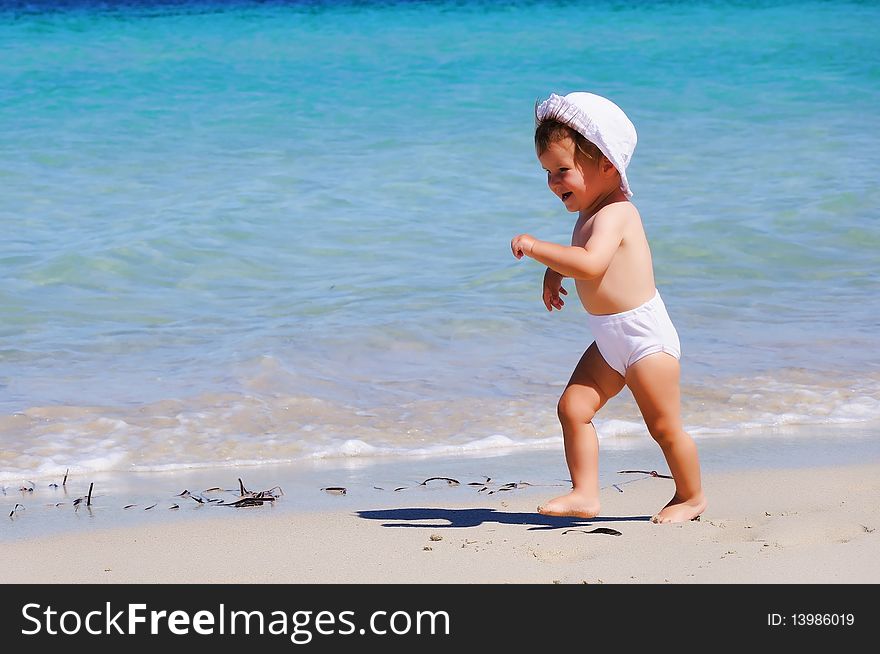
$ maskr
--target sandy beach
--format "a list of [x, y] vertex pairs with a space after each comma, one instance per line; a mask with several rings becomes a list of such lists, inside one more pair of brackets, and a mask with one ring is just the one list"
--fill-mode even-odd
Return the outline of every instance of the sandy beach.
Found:
[[673, 481], [658, 477], [631, 474], [625, 483], [602, 489], [603, 515], [592, 520], [543, 518], [534, 509], [551, 489], [525, 486], [490, 495], [473, 491], [387, 494], [368, 503], [340, 497], [346, 508], [316, 511], [238, 510], [205, 519], [106, 528], [11, 540], [0, 549], [0, 566], [4, 583], [441, 583], [628, 584], [653, 583], [880, 583], [880, 506], [880, 463], [826, 467], [710, 472], [703, 479], [711, 505], [699, 521], [661, 526], [649, 522], [650, 513], [672, 495]]

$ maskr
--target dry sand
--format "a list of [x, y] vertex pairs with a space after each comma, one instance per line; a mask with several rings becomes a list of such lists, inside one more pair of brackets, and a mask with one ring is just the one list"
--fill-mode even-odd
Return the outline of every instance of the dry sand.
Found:
[[624, 583], [880, 583], [880, 464], [856, 466], [737, 472], [707, 475], [703, 481], [711, 504], [699, 522], [657, 526], [647, 520], [673, 493], [672, 480], [640, 476], [622, 487], [602, 490], [603, 516], [592, 520], [546, 518], [534, 512], [536, 504], [557, 489], [527, 488], [490, 496], [475, 494], [472, 502], [445, 503], [442, 492], [416, 501], [404, 494], [390, 496], [387, 507], [311, 513], [238, 508], [221, 518], [70, 533], [8, 542], [0, 549], [0, 568], [4, 583]]

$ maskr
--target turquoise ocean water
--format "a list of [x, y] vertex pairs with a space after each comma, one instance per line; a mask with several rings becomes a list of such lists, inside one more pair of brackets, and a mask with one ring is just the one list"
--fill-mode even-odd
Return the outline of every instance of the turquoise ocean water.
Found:
[[[640, 139], [628, 174], [653, 248], [656, 277], [683, 344], [683, 409], [688, 430], [700, 439], [750, 437], [759, 432], [876, 427], [880, 421], [880, 59], [880, 7], [875, 3], [331, 2], [1, 3], [0, 24], [0, 481], [47, 478], [71, 472], [153, 471], [321, 459], [459, 455], [562, 448], [554, 405], [574, 364], [592, 339], [577, 301], [549, 315], [540, 303], [541, 265], [512, 258], [508, 241], [521, 231], [566, 243], [573, 221], [547, 189], [532, 144], [534, 102], [553, 92], [592, 91], [612, 98], [632, 117]], [[596, 420], [604, 448], [640, 447], [650, 440], [626, 391]]]

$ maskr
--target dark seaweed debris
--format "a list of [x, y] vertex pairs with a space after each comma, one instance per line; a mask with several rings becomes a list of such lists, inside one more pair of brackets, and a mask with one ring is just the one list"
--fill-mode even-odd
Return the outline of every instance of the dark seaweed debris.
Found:
[[270, 501], [274, 501], [275, 498], [264, 498], [246, 497], [230, 503], [223, 503], [222, 506], [231, 506], [239, 508], [245, 507], [260, 506], [265, 502]]
[[[484, 481], [476, 482], [469, 482], [465, 485], [475, 488], [478, 493], [486, 491], [488, 495], [498, 492], [508, 491], [536, 485], [525, 481], [511, 482], [499, 485], [496, 483], [492, 483], [492, 478], [487, 476]], [[445, 481], [448, 486], [459, 486], [462, 482], [453, 478], [441, 476], [434, 476], [426, 479], [418, 484], [418, 486], [428, 486], [429, 482], [440, 481]], [[407, 486], [400, 486], [392, 489], [395, 493], [410, 488]], [[376, 490], [385, 490], [385, 488], [377, 486], [372, 486]]]
[[657, 477], [669, 479], [673, 479], [673, 476], [658, 473], [656, 470], [647, 471], [641, 470], [622, 470], [617, 472], [620, 474], [625, 474], [630, 473], [643, 474], [648, 475], [652, 477]]
[[320, 489], [331, 494], [342, 495], [347, 494], [347, 489], [344, 487], [325, 487]]
[[[260, 506], [266, 503], [273, 503], [284, 494], [283, 489], [278, 485], [265, 490], [252, 491], [247, 488], [239, 477], [239, 496], [225, 502], [223, 497], [204, 497], [200, 494], [196, 494], [185, 488], [175, 496], [179, 498], [191, 498], [197, 508], [210, 505], [242, 507]], [[92, 501], [95, 497], [95, 482], [90, 482], [87, 493], [72, 500], [73, 511], [78, 511], [82, 506], [86, 506], [91, 514], [93, 507]], [[25, 481], [17, 489], [22, 493], [35, 494], [35, 482]], [[202, 491], [203, 494], [214, 493], [226, 493], [235, 494], [235, 489], [225, 489], [218, 486], [213, 486]], [[25, 506], [19, 503], [15, 505], [9, 513], [9, 518], [13, 520], [18, 512], [25, 510]], [[181, 510], [181, 504], [172, 500], [165, 505], [168, 510]], [[345, 494], [347, 489], [340, 487], [329, 487], [324, 490]], [[141, 506], [137, 503], [129, 503], [122, 506], [122, 510], [129, 510]], [[61, 484], [67, 493], [66, 485], [70, 471], [68, 467]], [[160, 502], [154, 502], [142, 508], [146, 512], [158, 506]], [[46, 505], [55, 508], [64, 506], [66, 502], [58, 502]], [[49, 488], [60, 488], [58, 483], [50, 483]], [[0, 485], [3, 495], [6, 495], [7, 487]]]
[[239, 479], [240, 489], [240, 498], [232, 502], [219, 503], [220, 506], [230, 506], [238, 508], [247, 507], [259, 506], [267, 502], [271, 503], [277, 500], [279, 496], [283, 495], [283, 491], [280, 486], [275, 486], [267, 490], [255, 492], [247, 490], [240, 477]]
[[448, 485], [452, 486], [456, 486], [460, 484], [459, 481], [452, 478], [444, 477], [431, 477], [425, 480], [419, 484], [422, 485], [427, 485], [429, 481], [442, 480], [446, 481]]
[[619, 536], [623, 533], [615, 529], [604, 527], [599, 527], [591, 530], [577, 529], [569, 529], [561, 533], [564, 535], [568, 533], [600, 534], [605, 534], [615, 536]]
[[[620, 470], [617, 474], [642, 474], [648, 477], [672, 479], [674, 478], [672, 476], [658, 473], [656, 470], [647, 471], [643, 470]], [[645, 478], [645, 477], [637, 479], [632, 479], [628, 481], [611, 484], [611, 486], [622, 494], [624, 491], [621, 486], [635, 482]]]

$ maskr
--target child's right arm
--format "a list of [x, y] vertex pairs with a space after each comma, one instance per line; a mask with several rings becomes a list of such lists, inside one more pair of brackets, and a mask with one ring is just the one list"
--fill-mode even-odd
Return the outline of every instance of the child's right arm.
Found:
[[604, 274], [623, 239], [625, 215], [622, 211], [610, 210], [606, 208], [595, 215], [591, 234], [586, 244], [582, 246], [567, 246], [539, 240], [528, 234], [520, 234], [511, 241], [512, 252], [517, 259], [527, 256], [551, 268], [563, 276], [578, 279], [594, 279]]
[[544, 273], [542, 299], [548, 311], [552, 311], [553, 307], [560, 311], [565, 304], [559, 294], [567, 295], [567, 291], [562, 286], [563, 276], [559, 273], [548, 267]]

